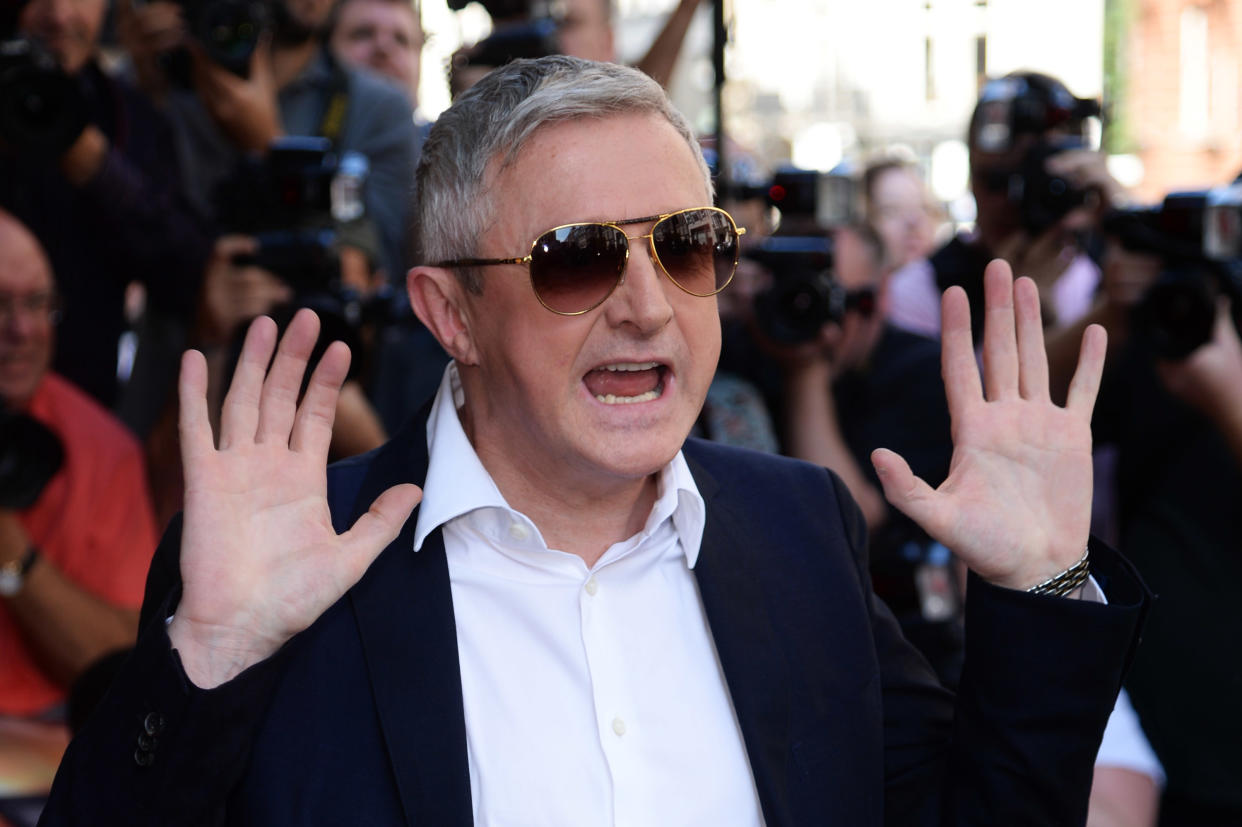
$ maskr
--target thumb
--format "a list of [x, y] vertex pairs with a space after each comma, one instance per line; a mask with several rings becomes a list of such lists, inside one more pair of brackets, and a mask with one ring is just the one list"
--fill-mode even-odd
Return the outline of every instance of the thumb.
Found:
[[369, 510], [358, 518], [351, 529], [340, 536], [344, 550], [355, 571], [355, 580], [360, 579], [372, 562], [398, 535], [414, 508], [422, 500], [422, 491], [418, 486], [408, 483], [395, 486], [382, 493], [372, 504]]
[[879, 448], [872, 452], [871, 459], [881, 483], [885, 497], [889, 503], [920, 525], [930, 536], [937, 537], [939, 533], [932, 524], [936, 515], [935, 500], [936, 491], [924, 481], [913, 473], [905, 459], [889, 449]]
[[270, 33], [262, 33], [250, 57], [249, 70], [249, 81], [269, 85], [272, 73], [272, 37]]

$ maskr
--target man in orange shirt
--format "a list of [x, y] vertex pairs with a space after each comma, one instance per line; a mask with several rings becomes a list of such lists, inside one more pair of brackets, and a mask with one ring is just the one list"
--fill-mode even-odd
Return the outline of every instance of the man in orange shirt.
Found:
[[[54, 714], [73, 681], [102, 655], [133, 644], [147, 567], [157, 538], [141, 450], [135, 438], [111, 415], [76, 387], [50, 371], [57, 297], [48, 259], [32, 234], [12, 216], [0, 210], [0, 398], [6, 408], [26, 414], [52, 430], [63, 446], [63, 463], [28, 508], [0, 508], [0, 714], [28, 716]], [[10, 429], [0, 435], [0, 457], [22, 456]]]

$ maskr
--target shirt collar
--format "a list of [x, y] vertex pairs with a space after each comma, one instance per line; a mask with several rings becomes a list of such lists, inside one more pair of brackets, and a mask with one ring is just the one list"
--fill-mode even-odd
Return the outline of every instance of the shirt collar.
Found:
[[[450, 362], [445, 371], [427, 420], [428, 468], [424, 483], [424, 494], [415, 526], [414, 550], [418, 551], [432, 531], [455, 519], [478, 509], [496, 508], [517, 514], [508, 504], [483, 465], [465, 434], [457, 412], [465, 401], [456, 362]], [[688, 567], [693, 568], [697, 560], [705, 525], [705, 505], [683, 455], [680, 451], [659, 473], [657, 501], [642, 533], [648, 533], [666, 519], [671, 519], [687, 558]]]

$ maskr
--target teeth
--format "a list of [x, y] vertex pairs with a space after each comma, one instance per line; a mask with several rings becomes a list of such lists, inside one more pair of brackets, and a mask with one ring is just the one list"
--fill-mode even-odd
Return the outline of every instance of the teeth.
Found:
[[621, 404], [631, 404], [652, 401], [659, 398], [662, 388], [658, 388], [639, 395], [630, 397], [619, 397], [613, 394], [596, 395], [595, 398], [602, 403], [610, 405]]
[[633, 363], [620, 363], [612, 365], [606, 365], [603, 369], [614, 372], [634, 372], [646, 370], [654, 368], [658, 366], [658, 362], [650, 361], [651, 362]]

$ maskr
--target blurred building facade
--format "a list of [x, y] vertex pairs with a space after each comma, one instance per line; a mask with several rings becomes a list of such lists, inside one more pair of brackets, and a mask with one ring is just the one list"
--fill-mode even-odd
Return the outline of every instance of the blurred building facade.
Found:
[[1133, 152], [1142, 162], [1142, 178], [1134, 190], [1141, 200], [1154, 201], [1170, 190], [1205, 187], [1232, 181], [1242, 170], [1242, 0], [1127, 0], [1121, 22], [1121, 78], [1118, 107], [1124, 143], [1116, 149]]

